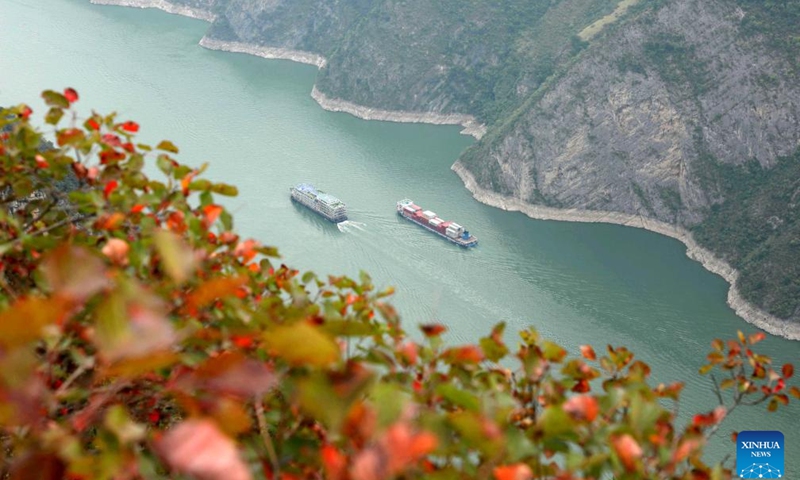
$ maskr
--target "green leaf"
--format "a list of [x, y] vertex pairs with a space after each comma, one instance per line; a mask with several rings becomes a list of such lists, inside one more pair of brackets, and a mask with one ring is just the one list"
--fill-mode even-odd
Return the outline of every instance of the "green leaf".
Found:
[[366, 323], [358, 321], [338, 320], [332, 320], [324, 323], [321, 328], [333, 336], [354, 337], [360, 337], [369, 336], [375, 332], [372, 326]]
[[549, 361], [554, 362], [559, 362], [565, 357], [567, 353], [565, 349], [558, 345], [550, 341], [544, 341], [542, 344], [542, 350], [544, 358]]
[[225, 196], [238, 196], [238, 188], [232, 185], [225, 184], [221, 183], [216, 183], [211, 187], [211, 191], [217, 194]]
[[479, 399], [467, 391], [461, 390], [451, 384], [440, 384], [436, 389], [437, 393], [455, 405], [470, 411], [477, 412], [480, 410], [480, 403]]
[[111, 432], [115, 434], [122, 444], [127, 444], [137, 442], [145, 437], [146, 429], [144, 426], [137, 424], [131, 419], [123, 406], [119, 405], [114, 405], [108, 409], [104, 420], [104, 424]]
[[157, 166], [164, 174], [169, 175], [174, 171], [174, 165], [172, 159], [168, 155], [164, 154], [160, 154], [157, 158], [156, 163]]
[[70, 106], [69, 102], [63, 94], [51, 90], [47, 90], [42, 93], [42, 97], [47, 105], [53, 107], [57, 107], [66, 109]]
[[279, 327], [266, 333], [264, 339], [267, 346], [276, 355], [291, 364], [296, 365], [327, 366], [339, 359], [339, 347], [330, 337], [323, 333], [320, 328], [315, 327], [305, 322], [301, 322], [290, 326]]
[[191, 248], [188, 247], [182, 239], [172, 232], [161, 230], [154, 234], [154, 241], [163, 265], [166, 272], [175, 282], [180, 284], [186, 281], [195, 268], [195, 259]]
[[46, 123], [53, 125], [57, 124], [63, 116], [64, 113], [62, 109], [58, 107], [51, 107], [47, 113], [45, 117]]
[[162, 140], [156, 147], [156, 149], [166, 151], [171, 153], [178, 154], [179, 150], [172, 142], [167, 140]]
[[543, 432], [546, 437], [557, 437], [570, 432], [573, 430], [573, 421], [567, 413], [563, 410], [561, 406], [556, 405], [552, 405], [545, 408], [538, 422], [538, 426]]

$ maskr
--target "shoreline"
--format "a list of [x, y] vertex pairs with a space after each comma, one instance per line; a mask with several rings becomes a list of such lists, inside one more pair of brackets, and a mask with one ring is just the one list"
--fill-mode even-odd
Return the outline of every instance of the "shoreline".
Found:
[[[472, 174], [457, 160], [450, 168], [457, 174], [476, 200], [487, 205], [509, 211], [519, 211], [534, 219], [595, 223], [607, 223], [643, 229], [679, 240], [687, 247], [686, 253], [689, 258], [700, 263], [707, 270], [721, 277], [730, 285], [726, 302], [741, 319], [771, 334], [791, 340], [800, 340], [800, 324], [780, 319], [761, 310], [744, 299], [735, 286], [739, 273], [726, 262], [696, 243], [690, 232], [674, 225], [618, 212], [583, 211], [576, 209], [559, 209], [532, 205], [488, 191], [479, 186]], [[421, 113], [374, 109], [343, 100], [329, 98], [317, 89], [315, 84], [310, 95], [324, 110], [347, 113], [362, 119], [406, 123], [426, 123], [444, 125], [460, 125], [465, 128], [459, 133], [469, 135], [479, 140], [487, 131], [486, 126], [479, 123], [471, 115]], [[263, 47], [237, 42], [225, 42], [204, 37], [198, 42], [205, 49], [249, 54], [269, 59], [283, 59], [313, 65], [322, 68], [328, 63], [324, 57], [308, 52], [272, 47]], [[212, 22], [215, 18], [211, 12], [175, 5], [165, 0], [90, 0], [91, 4], [121, 6], [139, 8], [155, 8], [169, 13]]]
[[[347, 113], [361, 119], [407, 123], [422, 123], [440, 125], [459, 125], [463, 127], [462, 134], [471, 136], [478, 140], [486, 133], [487, 128], [471, 115], [461, 114], [440, 114], [428, 112], [413, 112], [385, 110], [367, 107], [343, 100], [328, 97], [317, 89], [315, 84], [310, 95], [325, 111]], [[315, 66], [319, 69], [326, 67], [327, 58], [314, 53], [277, 47], [261, 46], [239, 42], [221, 41], [204, 36], [199, 43], [201, 47], [211, 50], [248, 54], [267, 59], [282, 59]], [[212, 22], [216, 19], [213, 14], [199, 9], [175, 5], [166, 0], [90, 0], [91, 4], [119, 6], [138, 8], [155, 8], [169, 13]]]
[[690, 232], [677, 226], [646, 218], [618, 212], [589, 211], [576, 209], [562, 209], [532, 205], [484, 189], [478, 185], [473, 175], [458, 160], [450, 169], [457, 174], [476, 200], [487, 205], [507, 211], [518, 211], [534, 219], [589, 223], [607, 223], [643, 229], [678, 240], [686, 246], [686, 255], [691, 259], [698, 262], [707, 270], [723, 278], [729, 284], [727, 303], [741, 319], [771, 334], [790, 340], [800, 340], [800, 324], [778, 318], [761, 310], [744, 299], [736, 287], [739, 272], [723, 260], [717, 257], [710, 251], [697, 244]]
[[472, 136], [478, 141], [486, 132], [486, 125], [480, 124], [472, 115], [456, 114], [445, 114], [397, 111], [384, 110], [367, 107], [343, 100], [328, 97], [313, 86], [311, 96], [324, 110], [335, 112], [344, 112], [361, 119], [405, 123], [422, 123], [440, 125], [459, 125], [463, 127], [461, 134]]
[[166, 0], [90, 0], [91, 4], [99, 5], [138, 8], [144, 9], [151, 8], [161, 10], [167, 13], [184, 16], [195, 19], [211, 22], [215, 20], [215, 16], [211, 13], [200, 9], [183, 6], [179, 6], [171, 3]]
[[256, 56], [267, 59], [275, 59], [290, 60], [299, 63], [313, 65], [322, 68], [327, 64], [327, 60], [322, 56], [308, 52], [275, 47], [260, 46], [239, 42], [221, 41], [204, 36], [199, 43], [200, 46], [209, 50], [222, 51], [233, 53], [242, 53]]

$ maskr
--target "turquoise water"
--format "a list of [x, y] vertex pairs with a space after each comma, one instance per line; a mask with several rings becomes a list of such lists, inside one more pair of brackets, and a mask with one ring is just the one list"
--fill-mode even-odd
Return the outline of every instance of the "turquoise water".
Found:
[[[309, 96], [316, 72], [314, 67], [202, 49], [197, 44], [207, 24], [150, 10], [92, 6], [85, 0], [0, 0], [0, 104], [28, 102], [38, 114], [46, 111], [38, 95], [44, 89], [71, 86], [80, 91], [82, 112], [117, 110], [123, 119], [134, 119], [142, 125], [141, 140], [152, 143], [167, 137], [181, 147], [181, 161], [196, 165], [210, 161], [209, 177], [239, 185], [241, 195], [229, 203], [241, 232], [279, 248], [288, 264], [326, 274], [357, 275], [360, 268], [369, 272], [378, 285], [397, 287], [395, 302], [408, 327], [437, 320], [450, 326], [449, 342], [473, 342], [497, 321], [507, 321], [510, 342], [519, 330], [531, 326], [572, 350], [587, 342], [600, 349], [609, 343], [626, 345], [651, 365], [658, 381], [687, 380], [683, 414], [712, 407], [714, 399], [706, 379], [695, 375], [714, 337], [734, 337], [737, 328], [749, 333], [757, 330], [737, 317], [725, 303], [727, 284], [687, 258], [681, 243], [649, 232], [619, 226], [535, 221], [521, 214], [501, 211], [476, 202], [449, 167], [473, 139], [458, 134], [459, 128], [362, 121], [351, 116], [323, 111]], [[788, 471], [800, 473], [800, 408], [794, 406], [772, 415], [759, 408], [737, 410], [709, 451], [716, 459], [736, 452], [727, 437], [731, 430], [778, 429], [786, 434]], [[477, 249], [461, 249], [394, 215], [395, 201], [405, 197], [465, 226], [481, 240]], [[347, 202], [354, 225], [340, 229], [288, 201], [288, 186], [307, 180]], [[800, 360], [800, 344], [772, 337], [762, 343], [762, 349], [780, 362]]]

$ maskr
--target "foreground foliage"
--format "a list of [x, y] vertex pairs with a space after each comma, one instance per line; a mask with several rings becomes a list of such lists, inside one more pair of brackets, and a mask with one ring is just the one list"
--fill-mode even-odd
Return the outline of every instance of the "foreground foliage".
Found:
[[[676, 415], [682, 384], [650, 385], [649, 368], [624, 347], [609, 347], [600, 356], [588, 345], [575, 357], [530, 330], [523, 332], [513, 355], [503, 340], [503, 323], [474, 345], [445, 345], [443, 325], [421, 325], [423, 342], [412, 341], [387, 299], [392, 290], [376, 290], [369, 278], [321, 277], [283, 265], [275, 249], [235, 234], [232, 218], [215, 197], [236, 194], [236, 188], [201, 178], [202, 171], [176, 162], [177, 147], [165, 140], [154, 148], [134, 142], [138, 124], [95, 113], [83, 119], [71, 108], [79, 95], [69, 88], [62, 93], [45, 91], [46, 123], [55, 126], [56, 148], [42, 149], [40, 134], [28, 123], [32, 111], [24, 105], [6, 111], [0, 122], [0, 256], [0, 478], [156, 478], [185, 476], [202, 479], [319, 478], [364, 480], [396, 477], [529, 479], [534, 478], [729, 478], [731, 473], [720, 465], [708, 466], [701, 459], [703, 447], [730, 410], [740, 405], [765, 403], [771, 411], [800, 395], [798, 388], [786, 386], [793, 366], [772, 369], [770, 359], [750, 350], [764, 334], [716, 342], [701, 373], [718, 372], [713, 382], [720, 404], [714, 411], [697, 414], [688, 426], [677, 425]], [[142, 169], [151, 158], [164, 177], [151, 180]]]

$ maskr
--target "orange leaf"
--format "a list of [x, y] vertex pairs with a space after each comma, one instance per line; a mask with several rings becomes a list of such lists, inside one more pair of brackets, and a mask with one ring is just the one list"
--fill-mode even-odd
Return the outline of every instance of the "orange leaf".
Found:
[[442, 357], [447, 359], [452, 362], [465, 363], [480, 363], [484, 358], [482, 350], [478, 347], [474, 345], [466, 345], [466, 346], [451, 348], [442, 353]]
[[596, 356], [595, 352], [591, 346], [589, 345], [581, 345], [580, 348], [582, 356], [587, 359], [592, 361], [596, 360]]
[[529, 480], [533, 478], [533, 473], [528, 465], [521, 463], [517, 463], [517, 464], [495, 467], [493, 471], [496, 480]]
[[758, 343], [766, 338], [766, 335], [762, 332], [756, 332], [758, 333], [751, 334], [749, 337], [749, 343], [752, 344]]
[[0, 314], [0, 344], [9, 347], [26, 344], [41, 337], [44, 327], [59, 323], [64, 314], [65, 304], [64, 300], [57, 298], [30, 297], [15, 302], [6, 310]]
[[163, 438], [156, 442], [156, 447], [168, 465], [178, 472], [190, 475], [201, 480], [248, 480], [252, 478], [251, 474], [240, 456], [235, 443], [221, 432], [219, 428], [210, 420], [198, 419], [193, 419], [184, 422], [167, 431]]
[[626, 434], [614, 438], [612, 441], [613, 448], [623, 464], [628, 471], [632, 471], [636, 469], [636, 463], [641, 457], [643, 452], [637, 441], [630, 434]]
[[591, 422], [595, 419], [599, 411], [598, 402], [594, 397], [588, 395], [572, 396], [563, 406], [564, 411], [574, 418]]
[[792, 377], [794, 372], [794, 368], [792, 364], [783, 364], [782, 370], [783, 378], [788, 379]]
[[220, 205], [210, 204], [203, 207], [204, 221], [205, 225], [208, 229], [217, 219], [223, 211], [223, 209]]
[[238, 277], [227, 277], [215, 278], [202, 284], [190, 294], [187, 300], [187, 304], [194, 309], [202, 308], [214, 300], [235, 294], [239, 287], [247, 282], [247, 277], [240, 276]]
[[128, 255], [130, 248], [127, 242], [121, 239], [115, 238], [110, 238], [102, 249], [102, 253], [108, 257], [112, 262], [123, 267], [128, 264]]

